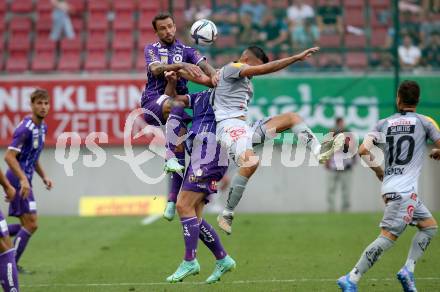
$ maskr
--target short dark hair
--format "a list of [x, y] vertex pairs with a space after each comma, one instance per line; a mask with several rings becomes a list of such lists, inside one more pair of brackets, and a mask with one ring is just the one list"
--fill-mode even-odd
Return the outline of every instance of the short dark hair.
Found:
[[254, 54], [254, 56], [260, 60], [265, 64], [269, 62], [269, 58], [268, 57], [262, 48], [261, 48], [257, 46], [254, 45], [250, 46], [246, 49], [248, 50]]
[[157, 30], [156, 23], [159, 20], [164, 20], [168, 18], [171, 18], [174, 24], [175, 21], [173, 15], [168, 12], [160, 12], [154, 17], [152, 21], [152, 25], [155, 30]]
[[45, 99], [49, 100], [49, 94], [46, 90], [38, 88], [33, 92], [32, 92], [30, 96], [31, 102], [32, 103], [39, 99]]
[[400, 99], [401, 102], [406, 105], [410, 105], [415, 106], [418, 104], [420, 95], [420, 88], [417, 82], [409, 80], [404, 80], [400, 85], [398, 91], [398, 95]]

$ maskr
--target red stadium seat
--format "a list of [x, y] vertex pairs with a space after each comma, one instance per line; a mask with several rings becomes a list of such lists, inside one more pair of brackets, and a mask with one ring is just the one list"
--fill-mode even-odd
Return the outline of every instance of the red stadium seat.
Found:
[[81, 67], [81, 55], [77, 52], [64, 52], [60, 57], [58, 66], [58, 70], [63, 71], [76, 72], [80, 71]]
[[342, 57], [340, 54], [332, 53], [321, 53], [323, 54], [319, 54], [319, 65], [322, 67], [324, 67], [330, 64], [336, 64], [340, 66], [342, 66]]
[[386, 28], [376, 28], [372, 30], [371, 39], [371, 46], [376, 47], [384, 47], [386, 43], [386, 40], [388, 36], [388, 29]]
[[110, 67], [111, 70], [116, 71], [129, 71], [132, 69], [133, 65], [132, 59], [132, 55], [130, 51], [121, 51], [123, 52], [119, 52], [113, 53], [111, 60]]
[[108, 45], [108, 41], [107, 34], [105, 33], [100, 33], [102, 34], [88, 35], [86, 46], [86, 48], [88, 51], [92, 50], [100, 50], [104, 52], [107, 49]]
[[344, 0], [344, 8], [355, 8], [359, 10], [363, 9], [365, 4], [363, 0]]
[[[95, 1], [97, 0], [91, 0], [89, 1], [88, 2], [88, 10], [92, 12], [94, 11], [97, 12], [102, 12], [106, 13], [106, 12], [110, 11], [110, 5], [109, 1], [101, 0]], [[124, 1], [126, 0], [122, 0]]]
[[63, 39], [61, 42], [61, 50], [64, 51], [73, 51], [80, 52], [83, 48], [82, 40], [79, 38], [76, 38], [72, 39]]
[[36, 29], [38, 34], [43, 33], [50, 33], [52, 26], [52, 20], [49, 18], [41, 18], [36, 21]]
[[372, 27], [372, 28], [379, 27], [389, 27], [391, 24], [391, 17], [386, 18], [386, 21], [380, 22], [378, 14], [382, 11], [378, 10], [370, 10], [370, 23]]
[[345, 11], [345, 23], [348, 25], [350, 25], [358, 27], [364, 27], [365, 25], [365, 19], [363, 10], [355, 9], [348, 9], [346, 10]]
[[14, 53], [16, 54], [11, 53], [8, 58], [6, 62], [6, 71], [16, 73], [23, 72], [28, 70], [28, 57], [27, 53]]
[[4, 14], [6, 13], [8, 9], [7, 4], [7, 0], [0, 0], [0, 14]]
[[144, 30], [149, 29], [153, 29], [152, 25], [152, 21], [155, 16], [158, 13], [155, 11], [144, 11], [140, 14], [139, 21], [139, 26], [138, 24], [139, 29]]
[[36, 9], [39, 15], [42, 14], [50, 14], [52, 11], [52, 5], [51, 0], [38, 0], [36, 3]]
[[109, 23], [106, 15], [102, 14], [97, 14], [95, 15], [90, 17], [88, 23], [88, 30], [91, 31], [107, 31], [109, 28]]
[[358, 35], [346, 34], [345, 37], [345, 46], [349, 48], [365, 48], [366, 44], [366, 39], [364, 35]]
[[6, 27], [6, 23], [5, 16], [2, 14], [0, 14], [0, 34], [4, 33], [2, 32], [5, 31]]
[[370, 0], [370, 5], [374, 8], [381, 8], [388, 9], [390, 7], [391, 3], [391, 1], [387, 0]]
[[84, 22], [82, 18], [73, 18], [72, 21], [72, 23], [75, 34], [79, 35], [83, 30], [84, 28]]
[[102, 71], [107, 70], [108, 66], [107, 57], [105, 53], [100, 51], [89, 51], [87, 55], [87, 57], [84, 68], [87, 71]]
[[[185, 24], [185, 14], [184, 16], [185, 10], [181, 9], [183, 10], [173, 10], [173, 14], [177, 29], [180, 30], [178, 29], [184, 28]], [[151, 20], [150, 23], [151, 25]]]
[[29, 33], [31, 30], [31, 20], [28, 18], [13, 18], [10, 22], [9, 27], [11, 32], [14, 33], [16, 32], [21, 33]]
[[335, 35], [328, 35], [324, 34], [320, 36], [319, 41], [320, 45], [323, 47], [340, 47], [341, 43], [341, 39], [339, 35], [333, 34]]
[[133, 31], [134, 27], [135, 27], [134, 22], [134, 18], [132, 14], [121, 14], [116, 13], [115, 18], [113, 22], [113, 27], [114, 31]]
[[[79, 14], [79, 15], [83, 13], [86, 9], [86, 2], [83, 0], [69, 0], [68, 2], [72, 11], [73, 14]], [[90, 1], [93, 2], [105, 2], [103, 1]]]
[[21, 52], [26, 53], [30, 51], [31, 45], [30, 40], [28, 35], [16, 34], [17, 35], [12, 35], [9, 37], [8, 46], [8, 50], [11, 52]]
[[158, 39], [154, 31], [148, 30], [146, 31], [144, 31], [140, 32], [139, 38], [138, 41], [138, 48], [142, 50], [144, 49], [145, 45], [153, 43], [158, 41]]
[[346, 65], [351, 69], [365, 69], [367, 66], [368, 65], [367, 56], [365, 53], [359, 52], [350, 52], [352, 53], [347, 53], [346, 58]]
[[172, 0], [173, 10], [183, 10], [187, 9], [186, 4], [186, 0]]
[[31, 66], [31, 70], [37, 72], [46, 72], [54, 70], [55, 66], [55, 60], [54, 51], [47, 51], [45, 52], [37, 52], [34, 54]]
[[134, 46], [134, 43], [132, 33], [127, 33], [123, 32], [125, 33], [114, 34], [113, 38], [112, 45], [113, 50], [132, 50]]
[[40, 35], [38, 35], [35, 41], [35, 49], [37, 52], [50, 51], [55, 51], [56, 47], [56, 42], [51, 41], [48, 37], [43, 37]]
[[[137, 1], [133, 0], [126, 0], [122, 1], [113, 1], [113, 8], [117, 13], [120, 12], [132, 12], [136, 10], [138, 1]], [[140, 2], [157, 2], [155, 1], [139, 1]]]
[[136, 62], [136, 70], [140, 72], [146, 72], [146, 67], [145, 69], [146, 64], [143, 50], [138, 50]]
[[11, 2], [10, 10], [14, 13], [29, 13], [33, 11], [33, 0], [15, 0]]

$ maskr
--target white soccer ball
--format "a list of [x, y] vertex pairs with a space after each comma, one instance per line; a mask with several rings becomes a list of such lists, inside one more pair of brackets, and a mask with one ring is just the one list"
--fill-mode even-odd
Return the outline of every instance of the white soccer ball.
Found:
[[192, 25], [191, 30], [191, 36], [194, 40], [195, 44], [200, 45], [210, 45], [214, 43], [217, 37], [217, 28], [215, 24], [211, 21], [206, 19], [202, 19], [197, 21]]

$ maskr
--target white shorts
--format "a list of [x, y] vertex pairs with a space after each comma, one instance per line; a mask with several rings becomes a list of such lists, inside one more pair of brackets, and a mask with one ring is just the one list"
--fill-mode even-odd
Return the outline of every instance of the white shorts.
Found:
[[228, 152], [232, 160], [234, 160], [237, 165], [240, 157], [246, 150], [253, 150], [252, 141], [253, 131], [251, 127], [244, 121], [236, 118], [232, 118], [221, 121], [217, 123], [216, 132], [217, 139]]

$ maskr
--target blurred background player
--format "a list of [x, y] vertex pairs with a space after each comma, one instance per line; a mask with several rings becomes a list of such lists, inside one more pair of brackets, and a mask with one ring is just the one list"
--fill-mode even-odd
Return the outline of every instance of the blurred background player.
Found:
[[[215, 81], [216, 75], [216, 71], [206, 62], [206, 58], [193, 48], [186, 46], [176, 39], [176, 26], [172, 15], [168, 13], [160, 13], [153, 18], [152, 24], [159, 41], [155, 43], [147, 45], [144, 50], [147, 70], [147, 83], [142, 95], [141, 106], [148, 111], [145, 115], [145, 121], [150, 125], [155, 126], [159, 126], [167, 124], [166, 134], [167, 144], [167, 149], [165, 170], [172, 173], [171, 178], [171, 187], [168, 198], [168, 202], [163, 216], [168, 220], [174, 219], [176, 197], [182, 183], [182, 177], [178, 172], [183, 170], [185, 166], [185, 152], [183, 144], [176, 141], [185, 133], [184, 123], [189, 121], [189, 116], [184, 113], [184, 105], [179, 102], [174, 102], [168, 99], [163, 95], [165, 90], [166, 82], [164, 75], [164, 71], [177, 71], [184, 69], [191, 77], [199, 77], [203, 72]], [[181, 77], [177, 82], [176, 90], [178, 94], [188, 94], [187, 80]]]
[[[340, 186], [341, 189], [342, 205], [341, 211], [345, 212], [350, 209], [350, 197], [352, 181], [352, 170], [356, 161], [356, 157], [355, 155], [351, 157], [346, 156], [344, 152], [348, 152], [348, 148], [349, 146], [346, 140], [346, 149], [342, 152], [337, 152], [333, 154], [326, 164], [327, 174], [327, 193], [328, 209], [330, 213], [336, 211], [335, 200], [337, 188]], [[330, 131], [335, 135], [342, 133], [349, 139], [348, 143], [353, 142], [349, 137], [349, 130], [345, 128], [345, 123], [343, 118], [339, 117], [335, 120], [335, 128]]]
[[218, 217], [219, 227], [229, 235], [232, 231], [231, 227], [234, 211], [242, 196], [249, 179], [255, 172], [258, 167], [258, 158], [253, 150], [253, 146], [264, 143], [266, 138], [273, 138], [274, 134], [290, 129], [299, 136], [299, 140], [316, 156], [321, 163], [325, 162], [335, 150], [343, 145], [343, 138], [340, 134], [327, 142], [325, 147], [321, 147], [320, 142], [299, 116], [293, 112], [283, 114], [257, 121], [252, 127], [247, 124], [248, 105], [253, 95], [252, 85], [250, 79], [254, 76], [267, 74], [279, 71], [296, 62], [305, 60], [320, 49], [316, 47], [308, 49], [297, 55], [270, 62], [267, 56], [262, 49], [256, 46], [250, 46], [242, 54], [238, 62], [230, 63], [224, 66], [220, 71], [219, 83], [213, 94], [213, 107], [217, 123], [217, 139], [223, 144], [239, 167], [237, 174], [232, 179], [226, 206], [222, 213]]
[[[0, 281], [4, 291], [11, 292], [9, 291], [14, 291], [18, 292], [19, 287], [15, 257], [15, 250], [12, 244], [11, 240], [9, 236], [8, 226], [2, 212], [0, 210]], [[2, 186], [5, 193], [5, 199], [8, 203], [13, 200], [16, 192], [14, 187], [10, 183], [4, 175], [0, 168], [0, 185]]]
[[[15, 237], [14, 243], [16, 250], [16, 260], [17, 264], [25, 249], [31, 237], [37, 230], [37, 208], [35, 198], [32, 189], [32, 179], [35, 170], [49, 191], [53, 185], [52, 181], [48, 178], [39, 160], [39, 157], [44, 147], [44, 142], [47, 131], [47, 126], [44, 122], [44, 118], [48, 115], [49, 109], [49, 96], [47, 91], [41, 89], [37, 89], [30, 95], [32, 115], [23, 119], [14, 131], [13, 139], [5, 154], [5, 160], [9, 167], [6, 175], [11, 184], [16, 189], [16, 194], [9, 207], [9, 216], [18, 217], [21, 224], [12, 224], [8, 226], [10, 235]], [[21, 267], [17, 265], [19, 271], [24, 273], [28, 272]]]
[[[209, 223], [202, 218], [203, 208], [210, 200], [211, 195], [217, 193], [218, 184], [224, 176], [228, 167], [228, 155], [221, 151], [221, 147], [216, 138], [216, 127], [215, 116], [210, 102], [211, 90], [206, 90], [201, 92], [184, 96], [177, 96], [177, 98], [184, 101], [186, 105], [193, 109], [193, 116], [192, 125], [189, 131], [190, 135], [187, 141], [191, 141], [191, 148], [190, 163], [187, 168], [182, 187], [177, 199], [177, 211], [180, 217], [185, 245], [185, 253], [184, 260], [173, 274], [167, 278], [167, 282], [178, 282], [191, 275], [199, 274], [200, 266], [196, 258], [197, 245], [199, 238], [211, 251], [217, 260], [213, 273], [207, 278], [206, 283], [218, 282], [223, 274], [235, 268], [236, 263], [225, 251], [215, 230]], [[177, 79], [176, 73], [167, 74], [168, 83], [167, 92], [169, 88], [175, 86]], [[168, 94], [175, 97], [175, 90]]]
[[[416, 113], [416, 108], [419, 102], [420, 90], [419, 85], [413, 81], [403, 81], [399, 88], [396, 102], [399, 112], [385, 119], [379, 121], [374, 130], [365, 140], [359, 149], [359, 153], [366, 162], [370, 159], [373, 145], [382, 144], [384, 148], [385, 170], [382, 169], [380, 162], [376, 164], [368, 164], [382, 183], [381, 194], [386, 205], [384, 215], [380, 224], [381, 230], [379, 237], [366, 248], [358, 262], [350, 273], [340, 278], [337, 282], [342, 291], [357, 291], [357, 285], [362, 275], [366, 273], [382, 255], [386, 251], [391, 248], [408, 225], [416, 225], [418, 230], [413, 239], [405, 265], [401, 269], [396, 275], [405, 291], [417, 291], [415, 284], [414, 273], [415, 265], [427, 248], [431, 240], [437, 232], [438, 226], [431, 213], [418, 197], [418, 180], [421, 172], [423, 160], [428, 139], [432, 140], [439, 149], [440, 147], [440, 130], [433, 120], [425, 116]], [[438, 149], [435, 149], [431, 154], [432, 158], [439, 160]]]

